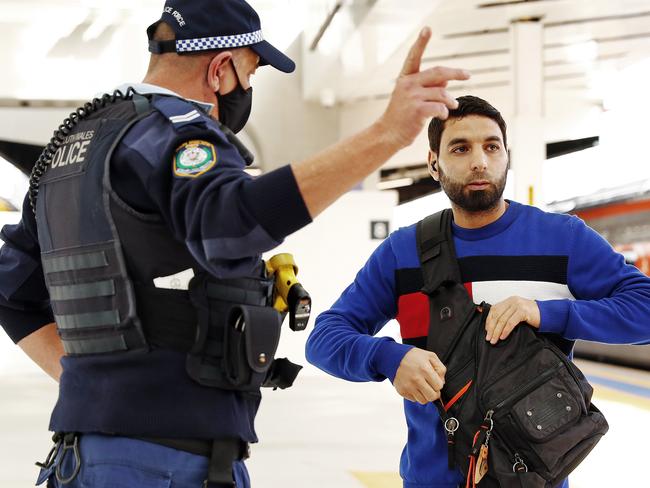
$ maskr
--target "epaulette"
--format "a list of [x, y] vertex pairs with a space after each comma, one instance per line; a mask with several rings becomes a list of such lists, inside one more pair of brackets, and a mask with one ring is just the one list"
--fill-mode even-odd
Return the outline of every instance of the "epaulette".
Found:
[[190, 125], [206, 125], [206, 119], [208, 116], [201, 111], [194, 105], [190, 102], [173, 96], [162, 96], [154, 98], [152, 106], [156, 109], [170, 121], [176, 131], [183, 127]]

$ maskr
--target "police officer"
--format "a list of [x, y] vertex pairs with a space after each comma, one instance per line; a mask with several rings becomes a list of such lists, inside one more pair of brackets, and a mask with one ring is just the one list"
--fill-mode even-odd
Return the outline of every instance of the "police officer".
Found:
[[50, 419], [56, 447], [43, 463], [38, 482], [54, 486], [164, 486], [193, 487], [250, 486], [244, 463], [248, 443], [258, 441], [253, 427], [262, 385], [287, 387], [298, 369], [286, 360], [272, 361], [282, 320], [270, 305], [271, 284], [260, 255], [303, 226], [401, 148], [410, 144], [430, 116], [444, 117], [457, 103], [445, 90], [448, 81], [468, 78], [463, 70], [436, 68], [420, 71], [420, 59], [431, 33], [425, 28], [412, 46], [385, 113], [367, 129], [311, 158], [253, 179], [242, 170], [252, 158], [234, 134], [245, 125], [251, 108], [250, 77], [258, 66], [268, 65], [289, 73], [295, 63], [264, 40], [258, 15], [244, 0], [167, 0], [161, 19], [148, 28], [151, 62], [143, 83], [128, 85], [84, 105], [64, 121], [34, 168], [20, 224], [2, 229], [5, 244], [0, 255], [0, 320], [7, 333], [29, 356], [60, 383], [59, 398]]

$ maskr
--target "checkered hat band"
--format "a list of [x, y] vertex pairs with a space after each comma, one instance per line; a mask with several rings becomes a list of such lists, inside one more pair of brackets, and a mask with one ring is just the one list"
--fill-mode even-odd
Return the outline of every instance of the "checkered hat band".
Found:
[[203, 50], [222, 49], [241, 47], [259, 43], [263, 41], [262, 30], [258, 31], [242, 34], [228, 36], [210, 37], [192, 39], [176, 40], [176, 52], [182, 52], [199, 51]]

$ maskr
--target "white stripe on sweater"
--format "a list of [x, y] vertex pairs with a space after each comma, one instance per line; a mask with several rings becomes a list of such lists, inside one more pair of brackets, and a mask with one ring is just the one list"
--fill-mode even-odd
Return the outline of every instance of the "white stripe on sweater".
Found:
[[549, 282], [531, 281], [484, 281], [471, 283], [474, 303], [479, 303], [483, 301], [494, 304], [504, 300], [512, 296], [519, 296], [525, 298], [537, 300], [568, 299], [575, 300], [567, 285]]

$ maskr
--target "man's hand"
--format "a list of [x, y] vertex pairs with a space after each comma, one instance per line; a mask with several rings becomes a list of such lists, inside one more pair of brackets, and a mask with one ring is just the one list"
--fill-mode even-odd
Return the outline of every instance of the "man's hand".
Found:
[[514, 328], [521, 322], [525, 322], [538, 329], [540, 325], [540, 312], [536, 301], [516, 296], [513, 296], [492, 306], [486, 320], [486, 340], [492, 344], [496, 344], [500, 340], [507, 338]]
[[395, 143], [400, 147], [405, 147], [411, 144], [415, 138], [421, 131], [425, 123], [433, 116], [443, 120], [447, 118], [449, 109], [457, 108], [458, 103], [446, 90], [447, 83], [452, 80], [467, 80], [470, 75], [466, 70], [441, 67], [435, 67], [420, 72], [421, 59], [431, 35], [430, 28], [423, 28], [409, 52], [397, 81], [388, 106], [380, 121], [390, 137], [394, 137]]
[[413, 348], [403, 357], [393, 382], [393, 385], [399, 394], [408, 400], [419, 403], [423, 405], [436, 400], [440, 397], [440, 391], [444, 385], [444, 377], [446, 372], [446, 368], [440, 361], [436, 354], [419, 348]]

